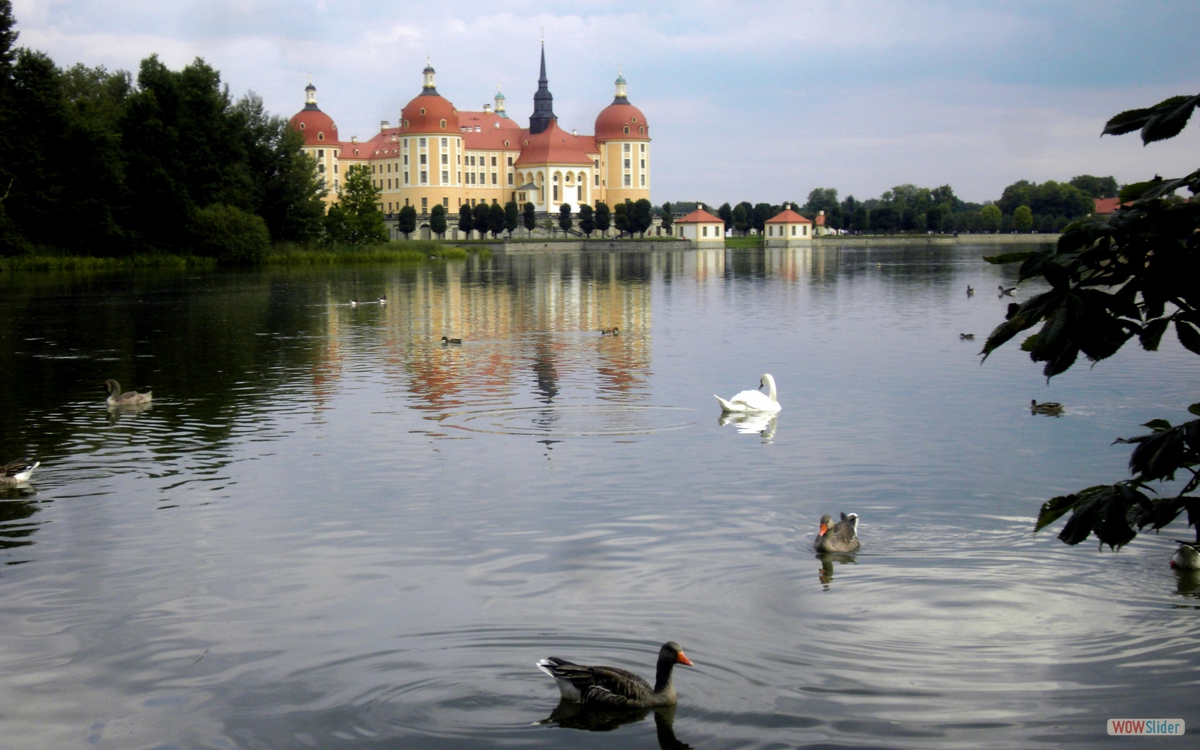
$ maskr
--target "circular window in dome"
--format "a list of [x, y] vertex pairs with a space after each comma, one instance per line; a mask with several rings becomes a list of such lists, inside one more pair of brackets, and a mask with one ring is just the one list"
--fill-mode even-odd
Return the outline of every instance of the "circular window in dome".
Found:
[[426, 113], [426, 109], [424, 108], [420, 108], [420, 110], [419, 110], [421, 115], [425, 115]]
[[637, 117], [635, 116], [632, 117], [632, 122], [635, 123], [637, 122]]
[[305, 123], [301, 122], [300, 124], [299, 122], [299, 127], [301, 130], [305, 129]]

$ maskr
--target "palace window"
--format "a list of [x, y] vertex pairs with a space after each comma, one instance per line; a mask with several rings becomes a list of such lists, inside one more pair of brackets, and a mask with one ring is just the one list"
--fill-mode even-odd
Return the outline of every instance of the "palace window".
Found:
[[492, 156], [490, 160], [490, 164], [493, 168], [497, 166], [497, 157], [493, 156]]
[[628, 170], [631, 166], [631, 160], [627, 158], [625, 159], [624, 160], [624, 168]]
[[318, 135], [318, 140], [324, 140], [324, 136], [323, 132], [319, 132]]
[[623, 131], [624, 134], [628, 135], [630, 131], [629, 126], [624, 126]]
[[426, 148], [427, 144], [427, 139], [423, 137], [419, 138], [419, 142], [418, 144], [421, 149]]
[[441, 137], [441, 147], [443, 148], [447, 148], [448, 146], [448, 138], [443, 137], [442, 139]]
[[441, 181], [442, 179], [442, 184], [447, 184], [449, 181], [449, 173], [447, 170], [443, 170], [441, 174], [442, 174]]
[[339, 166], [336, 162], [333, 166], [333, 170], [335, 174], [337, 174], [339, 170]]
[[645, 127], [643, 126], [639, 126], [639, 134], [645, 135]]
[[305, 129], [305, 123], [301, 122], [299, 125], [299, 127], [301, 130]]
[[423, 165], [427, 164], [427, 154], [423, 153], [419, 155], [419, 162], [422, 166]]
[[419, 112], [421, 115], [425, 115], [426, 113], [426, 109], [424, 108], [420, 108]]
[[640, 178], [640, 183], [642, 187], [645, 187], [646, 183], [646, 175], [641, 173]]
[[479, 181], [478, 179], [479, 184], [486, 184], [486, 173], [482, 172], [480, 172], [478, 176], [479, 176]]
[[642, 143], [641, 145], [640, 143], [640, 151], [644, 153], [646, 150], [646, 144]]
[[428, 183], [428, 173], [424, 170], [420, 170], [420, 184], [424, 185]]
[[322, 149], [318, 149], [317, 154], [317, 155], [319, 159], [323, 159], [324, 157], [324, 150]]
[[440, 120], [440, 127], [443, 129], [447, 128], [446, 127], [446, 121], [447, 120], [444, 119]]
[[638, 117], [634, 116], [630, 119], [633, 123], [637, 123], [637, 118]]
[[406, 152], [403, 157], [403, 163], [406, 167], [409, 163], [409, 156]]
[[325, 171], [325, 165], [323, 164], [318, 164], [318, 172], [320, 173], [324, 173]]
[[428, 203], [428, 198], [423, 196], [422, 201], [422, 214], [427, 213]]
[[[508, 158], [507, 156], [507, 166], [512, 167], [513, 165], [513, 157], [509, 156]], [[507, 141], [506, 144], [504, 145], [507, 145]]]
[[[448, 154], [444, 153], [442, 154], [441, 155], [441, 163], [444, 165], [448, 165]], [[644, 162], [643, 165], [644, 167]]]
[[583, 199], [583, 189], [581, 184], [577, 188], [577, 201], [582, 203]]
[[640, 168], [644, 170], [646, 165], [645, 164], [645, 160], [644, 158], [640, 160]]
[[512, 173], [508, 173], [507, 178], [507, 185], [511, 187], [512, 186], [514, 186], [514, 176]]
[[409, 172], [405, 171], [403, 179], [405, 185], [409, 184]]
[[600, 176], [598, 172], [595, 174], [594, 181], [595, 179], [594, 183], [597, 188], [600, 184]]
[[448, 208], [449, 206], [449, 198], [447, 197], [443, 197], [442, 202], [443, 200], [443, 207]]
[[492, 173], [491, 176], [491, 184], [493, 185], [497, 185], [498, 183], [498, 177], [497, 173]]
[[624, 185], [627, 186], [631, 186], [631, 175], [625, 173], [624, 178]]

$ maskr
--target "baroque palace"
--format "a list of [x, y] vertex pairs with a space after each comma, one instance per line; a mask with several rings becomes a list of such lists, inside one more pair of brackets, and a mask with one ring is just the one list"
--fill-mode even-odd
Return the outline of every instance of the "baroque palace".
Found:
[[425, 66], [422, 91], [402, 108], [396, 127], [384, 120], [378, 133], [366, 141], [341, 141], [333, 119], [319, 109], [313, 84], [306, 86], [306, 106], [291, 118], [290, 126], [304, 134], [304, 150], [316, 161], [318, 173], [329, 192], [327, 202], [338, 201], [342, 177], [352, 165], [365, 165], [381, 193], [380, 210], [389, 215], [411, 204], [422, 217], [438, 202], [453, 216], [465, 205], [519, 203], [533, 203], [537, 212], [557, 213], [562, 204], [572, 205], [634, 201], [650, 196], [649, 126], [642, 112], [628, 101], [624, 77], [617, 77], [615, 98], [595, 119], [594, 135], [581, 135], [561, 129], [553, 112], [553, 96], [549, 92], [543, 44], [539, 83], [528, 128], [523, 128], [506, 115], [504, 94], [497, 92], [494, 107], [485, 103], [481, 111], [460, 111], [437, 91], [433, 66]]

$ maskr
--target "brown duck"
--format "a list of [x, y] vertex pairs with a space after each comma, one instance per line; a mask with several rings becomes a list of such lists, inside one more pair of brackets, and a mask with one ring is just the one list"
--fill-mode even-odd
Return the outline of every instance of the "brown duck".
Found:
[[579, 665], [557, 657], [540, 660], [536, 666], [555, 680], [563, 697], [587, 706], [611, 709], [635, 709], [675, 705], [677, 698], [672, 679], [674, 664], [693, 665], [676, 642], [664, 643], [659, 652], [656, 674], [656, 682], [653, 687], [638, 675], [616, 667]]
[[841, 519], [837, 524], [833, 524], [832, 519], [829, 515], [823, 515], [820, 521], [819, 532], [813, 544], [815, 550], [822, 553], [847, 553], [857, 551], [860, 547], [860, 543], [856, 533], [858, 517], [854, 512], [849, 514], [841, 513]]

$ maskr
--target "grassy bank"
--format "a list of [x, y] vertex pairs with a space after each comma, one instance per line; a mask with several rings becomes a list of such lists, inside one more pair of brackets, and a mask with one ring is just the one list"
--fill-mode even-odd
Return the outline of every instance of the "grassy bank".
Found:
[[[263, 265], [280, 266], [329, 265], [351, 263], [418, 263], [434, 260], [465, 259], [471, 253], [483, 258], [490, 258], [491, 252], [487, 246], [472, 247], [470, 250], [437, 242], [415, 240], [368, 246], [339, 245], [329, 246], [304, 246], [289, 244], [273, 245], [263, 260]], [[215, 269], [218, 265], [216, 258], [188, 255], [166, 254], [152, 254], [117, 258], [59, 255], [29, 255], [0, 258], [0, 271], [97, 271], [141, 268], [152, 269]]]
[[[347, 263], [422, 262], [429, 260], [444, 260], [465, 259], [469, 253], [468, 249], [427, 240], [412, 240], [408, 241], [395, 241], [384, 244], [365, 246], [344, 245], [322, 246], [301, 246], [284, 244], [273, 247], [264, 260], [265, 265], [326, 265]], [[476, 253], [482, 258], [490, 257], [490, 251], [487, 247], [471, 248], [470, 253]]]

